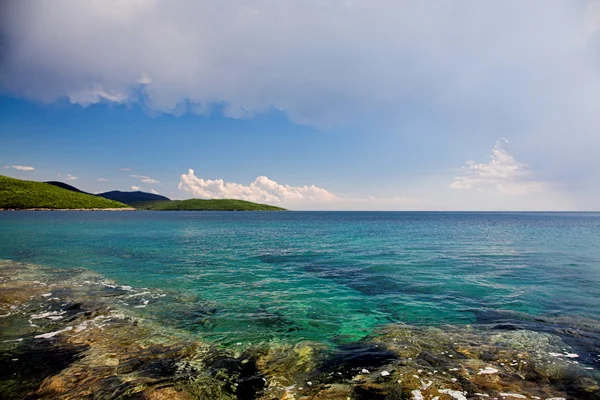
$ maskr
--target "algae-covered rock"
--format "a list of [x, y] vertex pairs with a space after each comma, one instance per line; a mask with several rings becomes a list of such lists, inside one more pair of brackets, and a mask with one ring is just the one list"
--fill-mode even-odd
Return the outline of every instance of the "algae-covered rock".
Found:
[[[0, 398], [13, 399], [174, 399], [309, 400], [406, 399], [439, 400], [536, 398], [600, 399], [600, 378], [596, 360], [600, 360], [599, 329], [589, 320], [583, 328], [563, 319], [537, 331], [529, 329], [511, 329], [493, 324], [431, 327], [394, 324], [384, 326], [362, 341], [337, 345], [305, 341], [297, 343], [274, 342], [226, 347], [204, 341], [190, 330], [163, 324], [152, 315], [153, 305], [175, 298], [180, 307], [186, 298], [154, 291], [117, 285], [85, 270], [54, 270], [26, 264], [0, 262], [0, 394]], [[210, 316], [212, 307], [182, 307], [199, 325]]]

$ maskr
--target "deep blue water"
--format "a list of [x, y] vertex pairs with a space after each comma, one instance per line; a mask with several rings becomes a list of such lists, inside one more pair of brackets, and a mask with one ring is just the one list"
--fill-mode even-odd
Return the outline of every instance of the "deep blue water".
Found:
[[504, 310], [536, 317], [572, 317], [600, 320], [600, 213], [430, 213], [384, 212], [0, 212], [0, 258], [37, 263], [53, 267], [81, 267], [91, 269], [120, 284], [166, 290], [180, 295], [176, 305], [163, 301], [140, 311], [155, 319], [221, 342], [288, 340], [353, 341], [371, 332], [375, 327], [392, 322], [419, 324], [465, 324], [479, 322], [484, 315]]

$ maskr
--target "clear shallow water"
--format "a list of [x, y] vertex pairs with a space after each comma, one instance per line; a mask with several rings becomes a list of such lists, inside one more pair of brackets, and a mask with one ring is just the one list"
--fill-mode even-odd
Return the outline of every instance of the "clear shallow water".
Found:
[[446, 323], [461, 324], [480, 322], [502, 310], [516, 313], [501, 314], [511, 318], [523, 314], [535, 317], [570, 317], [600, 320], [600, 213], [460, 213], [286, 212], [269, 213], [213, 212], [4, 212], [0, 214], [0, 258], [37, 263], [55, 267], [82, 267], [94, 270], [122, 285], [160, 289], [178, 293], [180, 302], [157, 301], [138, 311], [163, 323], [193, 331], [206, 338], [224, 343], [311, 340], [329, 342], [348, 342], [360, 339], [379, 326], [394, 322], [429, 325]]

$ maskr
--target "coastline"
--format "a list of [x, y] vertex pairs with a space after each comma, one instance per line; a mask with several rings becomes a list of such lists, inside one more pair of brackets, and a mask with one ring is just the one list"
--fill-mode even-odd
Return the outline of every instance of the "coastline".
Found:
[[[87, 269], [60, 269], [11, 261], [0, 261], [0, 364], [6, 373], [0, 376], [0, 393], [7, 398], [50, 398], [61, 397], [80, 398], [94, 394], [112, 398], [132, 396], [149, 399], [185, 399], [202, 398], [225, 399], [381, 399], [386, 398], [464, 400], [468, 398], [515, 399], [595, 399], [600, 393], [600, 372], [591, 366], [582, 351], [552, 334], [514, 327], [487, 325], [412, 326], [403, 324], [386, 324], [361, 341], [332, 347], [323, 343], [303, 341], [294, 342], [240, 343], [227, 348], [203, 339], [202, 335], [164, 325], [149, 317], [155, 308], [176, 303], [179, 308], [190, 306], [186, 299], [167, 291], [121, 285]], [[575, 338], [585, 334], [566, 320], [564, 332]], [[600, 334], [600, 327], [592, 322], [589, 337]]]
[[0, 212], [3, 211], [143, 211], [166, 212], [289, 212], [292, 210], [242, 210], [244, 209], [236, 210], [214, 210], [210, 209], [202, 210], [196, 210], [192, 209], [188, 210], [154, 210], [138, 209], [131, 207], [127, 207], [125, 208], [84, 208], [68, 209], [60, 208], [62, 209], [40, 208], [16, 209], [10, 209], [0, 208]]
[[53, 209], [55, 208], [36, 208], [18, 209], [4, 208], [0, 208], [0, 211], [137, 211], [137, 209], [130, 207], [125, 207], [121, 208], [75, 208], [71, 209], [59, 208]]

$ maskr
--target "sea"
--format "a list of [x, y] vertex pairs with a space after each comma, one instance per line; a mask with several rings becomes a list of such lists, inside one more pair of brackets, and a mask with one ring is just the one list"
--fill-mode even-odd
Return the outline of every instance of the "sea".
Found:
[[[281, 346], [315, 342], [327, 349], [344, 348], [370, 340], [393, 325], [419, 330], [484, 326], [504, 332], [529, 331], [557, 336], [572, 346], [564, 355], [577, 353], [578, 361], [595, 374], [600, 366], [600, 301], [600, 213], [556, 212], [185, 212], [21, 211], [0, 213], [0, 260], [63, 271], [90, 271], [111, 287], [134, 291], [136, 295], [120, 298], [120, 307], [163, 328], [186, 332], [200, 341], [224, 349], [274, 344]], [[569, 330], [581, 334], [568, 336]]]

